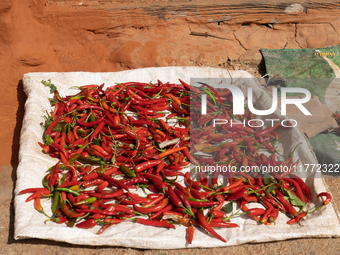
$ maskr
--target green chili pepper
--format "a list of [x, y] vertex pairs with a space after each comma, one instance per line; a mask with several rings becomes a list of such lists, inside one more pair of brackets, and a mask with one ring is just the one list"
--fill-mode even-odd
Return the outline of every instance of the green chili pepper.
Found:
[[97, 119], [96, 118], [91, 112], [90, 117], [90, 122], [93, 122]]
[[52, 211], [52, 212], [54, 215], [57, 210], [59, 204], [60, 192], [61, 191], [56, 191], [53, 198]]
[[77, 159], [81, 162], [83, 162], [87, 164], [96, 165], [106, 165], [108, 164], [104, 161], [100, 159], [93, 158], [89, 156], [85, 157], [80, 157]]
[[43, 186], [50, 190], [51, 193], [51, 187], [49, 185], [49, 181], [47, 181], [47, 176], [50, 174], [48, 174], [44, 177], [43, 182]]
[[190, 201], [204, 202], [209, 202], [207, 200], [203, 200], [189, 197], [186, 198]]
[[97, 198], [95, 197], [89, 197], [89, 198], [82, 200], [73, 204], [73, 205], [78, 206], [78, 205], [91, 204], [97, 200]]
[[136, 177], [136, 173], [132, 170], [130, 168], [126, 167], [124, 163], [123, 162], [120, 166], [120, 170], [124, 173], [128, 175], [130, 177]]
[[58, 191], [63, 191], [69, 193], [70, 193], [75, 196], [79, 196], [80, 194], [80, 193], [69, 188], [61, 188], [59, 187], [55, 189]]
[[74, 155], [68, 160], [67, 164], [72, 165], [73, 165], [76, 160], [82, 155], [80, 154], [76, 154]]

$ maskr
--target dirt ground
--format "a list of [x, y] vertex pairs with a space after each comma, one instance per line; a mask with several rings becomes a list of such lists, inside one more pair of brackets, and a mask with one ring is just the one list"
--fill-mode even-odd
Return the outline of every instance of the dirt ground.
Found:
[[[0, 222], [0, 254], [160, 254], [301, 254], [340, 254], [340, 238], [310, 238], [267, 243], [249, 244], [225, 248], [168, 250], [142, 250], [125, 248], [80, 246], [34, 239], [18, 241], [14, 240], [14, 209], [13, 200], [20, 143], [20, 134], [26, 97], [22, 85], [23, 74], [30, 72], [61, 72], [74, 71], [109, 72], [155, 66], [207, 66], [247, 71], [259, 78], [265, 74], [264, 63], [259, 48], [304, 48], [323, 47], [340, 44], [340, 28], [339, 13], [336, 1], [329, 1], [318, 11], [311, 0], [307, 9], [301, 1], [301, 8], [289, 9], [289, 5], [278, 1], [268, 2], [269, 9], [261, 13], [261, 9], [244, 1], [246, 13], [233, 4], [232, 15], [228, 17], [228, 4], [220, 12], [208, 2], [174, 1], [100, 1], [26, 0], [1, 0], [0, 5], [0, 119], [0, 140], [2, 145], [0, 149]], [[326, 179], [336, 203], [340, 205], [340, 179]], [[203, 8], [209, 5], [208, 12]], [[225, 1], [231, 5], [234, 1]]]

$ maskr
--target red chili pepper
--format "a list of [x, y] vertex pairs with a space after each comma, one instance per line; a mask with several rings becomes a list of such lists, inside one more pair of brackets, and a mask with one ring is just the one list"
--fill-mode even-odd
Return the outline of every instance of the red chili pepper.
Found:
[[104, 194], [106, 192], [102, 191], [110, 184], [106, 181], [102, 182], [102, 183], [98, 185], [97, 190], [98, 193], [100, 193]]
[[72, 204], [76, 203], [76, 199], [71, 193], [67, 193], [67, 198], [70, 202]]
[[147, 97], [147, 94], [140, 90], [136, 88], [130, 87], [129, 86], [130, 91], [131, 89], [132, 91], [137, 93], [142, 99]]
[[174, 228], [174, 229], [176, 228], [175, 225], [169, 223], [165, 221], [149, 220], [147, 219], [137, 218], [136, 222], [140, 224], [146, 225], [149, 226], [161, 227]]
[[169, 201], [167, 198], [164, 198], [161, 202], [154, 206], [146, 208], [140, 207], [136, 206], [138, 205], [133, 205], [133, 207], [137, 212], [145, 214], [152, 213], [159, 211], [166, 207], [168, 205]]
[[56, 218], [51, 218], [51, 221], [56, 222], [54, 223], [60, 224], [64, 223], [68, 221], [68, 218], [64, 215], [63, 215], [59, 209], [58, 209], [56, 213], [58, 213], [59, 216]]
[[57, 181], [58, 181], [59, 175], [58, 177], [59, 170], [60, 160], [59, 160], [52, 170], [51, 176], [49, 180], [49, 187], [51, 187], [55, 186]]
[[179, 79], [179, 80], [184, 87], [188, 90], [193, 92], [196, 93], [200, 94], [201, 92], [200, 90], [193, 86], [191, 86], [183, 81], [184, 80]]
[[77, 218], [82, 216], [86, 213], [83, 212], [79, 213], [73, 213], [69, 208], [65, 200], [61, 200], [60, 203], [60, 207], [62, 211], [67, 217], [72, 218]]
[[288, 213], [289, 213], [295, 217], [298, 215], [297, 211], [295, 209], [288, 201], [283, 198], [283, 194], [280, 191], [276, 190], [277, 195], [276, 197], [286, 209]]
[[110, 193], [106, 193], [102, 194], [102, 198], [105, 199], [110, 198], [117, 197], [123, 194], [124, 194], [124, 193], [123, 189], [119, 189]]
[[241, 189], [234, 193], [230, 196], [228, 196], [227, 200], [230, 201], [237, 200], [242, 198], [247, 195], [248, 195], [248, 190], [244, 188]]
[[191, 225], [190, 225], [187, 230], [187, 239], [189, 244], [192, 244], [194, 233], [194, 227]]
[[214, 193], [214, 191], [200, 192], [196, 189], [192, 188], [190, 188], [190, 192], [192, 195], [194, 197], [198, 199], [206, 199], [210, 194]]
[[117, 212], [122, 212], [128, 214], [134, 214], [134, 210], [133, 209], [126, 206], [127, 205], [116, 204], [114, 208]]
[[291, 166], [288, 170], [289, 171], [281, 173], [280, 178], [283, 178], [287, 176], [296, 168], [299, 163], [300, 160], [299, 159], [292, 165]]
[[302, 211], [304, 212], [299, 213], [298, 215], [287, 222], [287, 224], [291, 225], [292, 224], [297, 223], [301, 220], [300, 219], [306, 216], [306, 212]]
[[[174, 215], [181, 217], [185, 217], [185, 214], [177, 211], [167, 211], [163, 213], [163, 216]], [[174, 209], [176, 210], [180, 209], [178, 208]]]
[[127, 192], [127, 194], [132, 200], [139, 201], [143, 203], [147, 203], [151, 201], [152, 200], [148, 198], [140, 197], [139, 195], [129, 192]]
[[76, 182], [78, 177], [77, 175], [77, 171], [75, 167], [68, 164], [64, 164], [65, 166], [69, 168], [72, 176], [71, 182]]
[[187, 148], [184, 146], [182, 147], [171, 149], [168, 150], [159, 154], [160, 158], [166, 157], [167, 156], [173, 153], [175, 153], [183, 150]]
[[205, 201], [207, 202], [195, 201], [189, 200], [190, 205], [196, 207], [209, 207], [219, 205], [219, 202], [213, 201]]
[[41, 204], [40, 197], [36, 197], [38, 198], [35, 198], [34, 205], [35, 209], [39, 212], [44, 214], [44, 215], [48, 217], [43, 208]]
[[264, 214], [265, 214], [266, 210], [261, 208], [253, 208], [251, 209], [250, 209], [247, 211], [249, 216], [260, 216]]
[[[185, 194], [187, 190], [180, 184], [178, 182], [174, 182], [171, 184], [174, 184], [178, 190], [179, 190], [184, 194]], [[178, 195], [177, 192], [176, 194]]]
[[217, 97], [219, 101], [221, 106], [223, 105], [220, 97], [216, 90], [214, 89], [215, 88], [205, 83], [201, 83], [203, 87], [204, 86], [205, 86], [209, 88], [214, 92]]
[[[210, 221], [209, 226], [210, 224], [210, 227], [225, 228], [232, 228], [239, 227], [239, 225], [235, 223], [223, 222], [218, 222]], [[195, 220], [194, 219], [193, 224], [199, 224], [199, 221]]]
[[51, 148], [52, 147], [58, 150], [63, 154], [66, 159], [70, 158], [68, 156], [68, 154], [65, 148], [61, 146], [61, 145], [54, 142], [54, 143], [51, 144]]
[[99, 209], [91, 209], [84, 208], [80, 209], [75, 209], [75, 210], [79, 215], [82, 214], [84, 215], [85, 213], [100, 214], [106, 215], [109, 216], [113, 216], [117, 215], [117, 213], [114, 209], [114, 211], [107, 211]]
[[[247, 206], [246, 205], [247, 202], [244, 200], [238, 200], [238, 202], [242, 211], [244, 212], [248, 212], [249, 210]], [[251, 218], [252, 218], [258, 222], [260, 222], [260, 218], [257, 216], [251, 216]]]
[[271, 127], [269, 127], [263, 130], [259, 131], [258, 130], [255, 134], [256, 137], [262, 137], [266, 135], [267, 135], [274, 130], [279, 126], [282, 124], [280, 123], [278, 123], [276, 124]]
[[92, 180], [86, 181], [81, 184], [82, 186], [86, 188], [92, 186], [101, 184], [101, 183], [105, 181], [101, 179], [94, 179]]
[[304, 212], [301, 212], [296, 216], [297, 220], [297, 222], [301, 221], [299, 220], [306, 216], [306, 212], [302, 211]]
[[201, 185], [199, 182], [191, 180], [191, 177], [189, 172], [186, 172], [185, 175], [185, 184], [190, 187], [195, 189], [199, 189]]
[[270, 203], [265, 199], [260, 199], [260, 201], [267, 209], [263, 216], [262, 217], [260, 222], [263, 224], [266, 224], [268, 221], [269, 215], [273, 212], [274, 208], [271, 203]]
[[167, 188], [167, 185], [159, 178], [154, 175], [146, 173], [144, 173], [144, 176], [155, 184], [159, 189], [163, 191], [164, 194]]
[[244, 195], [243, 198], [245, 201], [250, 202], [258, 202], [258, 198], [254, 195]]
[[225, 201], [223, 196], [221, 194], [217, 194], [215, 197], [216, 201], [217, 199], [220, 204], [213, 209], [215, 210], [220, 210], [223, 206]]
[[311, 201], [311, 194], [309, 189], [305, 182], [296, 175], [293, 174], [292, 177], [297, 182], [301, 188], [303, 192], [306, 196], [307, 198], [307, 202], [310, 203]]
[[78, 106], [78, 111], [82, 111], [88, 109], [96, 110], [100, 110], [103, 111], [104, 109], [102, 107], [94, 105], [87, 104], [83, 104], [83, 105]]
[[133, 178], [132, 178], [126, 181], [124, 181], [124, 184], [128, 186], [131, 185], [138, 183], [142, 183], [146, 184], [149, 183], [149, 180], [143, 176], [138, 176]]
[[65, 148], [66, 144], [67, 125], [64, 125], [62, 129], [61, 135], [60, 146], [64, 148]]
[[243, 184], [243, 182], [244, 178], [241, 178], [241, 179], [231, 184], [230, 185], [223, 188], [217, 190], [216, 193], [225, 192], [226, 192], [232, 188]]
[[155, 123], [150, 121], [140, 120], [133, 120], [132, 123], [134, 126], [140, 126], [145, 125], [156, 128], [159, 128], [159, 125]]
[[169, 185], [168, 188], [168, 192], [170, 200], [174, 206], [178, 207], [182, 207], [183, 205], [181, 204], [183, 204], [181, 200], [179, 198], [175, 193], [171, 185]]
[[48, 189], [44, 188], [27, 188], [29, 189], [25, 189], [19, 192], [19, 194], [34, 193], [38, 191], [45, 191]]
[[288, 178], [281, 178], [285, 181], [293, 185], [297, 194], [297, 195], [300, 199], [301, 201], [305, 203], [306, 202], [305, 199], [304, 195], [300, 186], [295, 180]]
[[264, 145], [270, 152], [274, 152], [274, 147], [272, 146], [267, 142], [266, 142], [262, 136], [259, 136], [258, 138], [261, 145]]
[[100, 122], [96, 128], [91, 135], [89, 140], [90, 140], [91, 143], [93, 140], [99, 133], [104, 127], [105, 126], [105, 122]]
[[275, 222], [279, 215], [279, 209], [277, 208], [278, 209], [274, 209], [269, 215], [268, 222]]
[[105, 223], [111, 223], [109, 224], [105, 225], [95, 234], [99, 235], [102, 234], [105, 230], [114, 224], [117, 224], [124, 221], [124, 219], [107, 219], [108, 222]]
[[297, 223], [297, 218], [295, 217], [293, 218], [286, 223], [290, 225], [296, 223]]
[[83, 176], [82, 179], [85, 181], [89, 181], [97, 178], [99, 175], [97, 172], [92, 172], [88, 174]]
[[183, 192], [178, 189], [175, 189], [174, 191], [177, 196], [182, 200], [183, 204], [186, 208], [190, 210], [191, 209], [191, 205], [189, 201]]
[[217, 172], [214, 172], [212, 177], [211, 180], [212, 188], [215, 189], [218, 187], [218, 178], [220, 173], [216, 171]]
[[224, 242], [226, 242], [226, 240], [214, 231], [212, 227], [208, 224], [206, 218], [203, 213], [203, 210], [201, 209], [199, 209], [196, 214], [197, 216], [201, 226], [205, 229], [211, 234], [220, 240]]
[[65, 109], [64, 108], [62, 105], [61, 108], [60, 106], [57, 112], [57, 116], [56, 119], [53, 120], [53, 121], [48, 127], [45, 133], [45, 136], [50, 136], [53, 129], [57, 126], [61, 119]]
[[101, 179], [106, 181], [112, 185], [116, 186], [117, 187], [121, 188], [127, 191], [129, 191], [129, 187], [128, 189], [127, 185], [120, 181], [114, 179], [107, 175], [102, 173], [103, 174], [99, 174], [99, 176]]
[[143, 208], [145, 208], [149, 207], [158, 203], [164, 199], [165, 195], [159, 195], [161, 196], [157, 196], [153, 198], [152, 199], [151, 201], [147, 202], [144, 203]]
[[152, 160], [144, 162], [135, 166], [135, 168], [136, 172], [140, 172], [146, 170], [150, 168], [158, 165], [162, 162], [164, 163], [163, 161], [159, 159], [160, 160]]
[[329, 193], [325, 192], [320, 192], [322, 193], [319, 193], [317, 197], [320, 198], [318, 197], [325, 196], [326, 198], [326, 200], [324, 200], [324, 205], [326, 205], [330, 203], [332, 199], [331, 195]]
[[59, 103], [57, 102], [56, 101], [54, 111], [52, 112], [51, 117], [52, 118], [54, 118], [58, 110], [58, 107]]
[[44, 153], [48, 153], [50, 149], [50, 146], [42, 144], [43, 143], [39, 142], [38, 143], [41, 147], [43, 149]]
[[95, 227], [97, 224], [95, 219], [90, 219], [86, 220], [82, 222], [75, 225], [76, 227], [84, 229], [87, 229]]
[[216, 207], [214, 208], [211, 210], [210, 210], [208, 214], [211, 216], [213, 216], [215, 218], [222, 218], [226, 217], [226, 214], [224, 212], [217, 210], [215, 210]]
[[105, 156], [108, 156], [108, 152], [104, 150], [101, 146], [93, 144], [92, 143], [89, 147], [94, 150]]
[[103, 116], [94, 121], [90, 122], [84, 122], [84, 121], [86, 117], [86, 115], [77, 121], [79, 125], [85, 127], [89, 128], [99, 124], [99, 123], [103, 121], [105, 117]]
[[105, 215], [95, 214], [93, 214], [92, 217], [92, 219], [96, 219], [94, 220], [99, 219], [104, 219], [107, 217]]
[[94, 89], [99, 87], [99, 86], [95, 84], [91, 84], [89, 85], [85, 85], [81, 86], [81, 88], [80, 89], [85, 92], [88, 92], [88, 89]]
[[270, 197], [266, 197], [266, 200], [272, 204], [280, 210], [284, 212], [287, 212], [286, 208], [276, 201], [274, 198]]
[[161, 215], [171, 210], [173, 207], [170, 203], [169, 205], [155, 213], [151, 216], [148, 218], [151, 220], [155, 219]]
[[178, 113], [173, 113], [169, 115], [165, 118], [168, 120], [178, 115]]
[[106, 169], [104, 172], [105, 174], [109, 176], [117, 172], [118, 170], [118, 168], [114, 167], [113, 167]]

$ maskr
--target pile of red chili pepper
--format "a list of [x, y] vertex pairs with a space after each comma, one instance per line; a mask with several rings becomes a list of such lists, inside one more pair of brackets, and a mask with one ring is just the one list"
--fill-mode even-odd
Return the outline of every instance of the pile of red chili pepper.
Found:
[[[209, 113], [205, 116], [199, 116], [194, 112], [190, 112], [190, 102], [193, 92], [199, 94], [200, 90], [180, 80], [180, 84], [127, 82], [108, 87], [104, 91], [104, 85], [90, 85], [79, 87], [80, 92], [71, 96], [61, 97], [51, 81], [43, 82], [54, 94], [51, 104], [55, 110], [46, 116], [44, 143], [39, 143], [43, 152], [59, 161], [49, 169], [43, 180], [43, 187], [22, 190], [20, 194], [32, 193], [25, 202], [33, 200], [37, 211], [43, 213], [53, 222], [86, 229], [101, 225], [98, 235], [113, 225], [125, 221], [132, 221], [140, 224], [157, 227], [172, 228], [179, 224], [187, 227], [187, 241], [191, 244], [194, 234], [194, 227], [201, 227], [214, 237], [227, 242], [215, 229], [239, 227], [234, 223], [230, 222], [230, 218], [245, 213], [260, 224], [270, 225], [276, 221], [280, 211], [290, 217], [288, 224], [297, 223], [308, 213], [318, 210], [322, 206], [316, 207], [311, 211], [304, 211], [306, 201], [311, 202], [310, 192], [303, 180], [291, 173], [297, 163], [291, 164], [293, 154], [284, 162], [277, 161], [275, 157], [275, 147], [271, 145], [271, 141], [279, 138], [275, 131], [280, 125], [265, 129], [222, 125], [215, 128], [212, 123], [212, 116], [219, 118], [230, 118], [232, 95], [228, 89], [217, 91], [207, 85], [202, 87], [204, 91], [216, 96], [220, 103], [220, 108], [213, 97], [208, 101]], [[220, 164], [237, 166], [272, 165], [291, 165], [290, 172], [263, 176], [240, 173], [234, 174], [218, 172], [210, 173], [200, 171], [194, 179], [189, 171], [181, 172], [191, 164], [199, 166], [206, 164]], [[52, 216], [47, 215], [41, 205], [41, 199], [50, 199], [52, 206]], [[190, 136], [190, 117], [201, 126]], [[331, 201], [330, 194], [323, 192], [318, 197], [325, 196], [324, 206]], [[235, 201], [243, 212], [231, 214]], [[211, 157], [192, 156], [197, 151], [211, 154]], [[227, 185], [219, 184], [218, 179], [221, 175], [229, 181]], [[260, 205], [256, 208], [247, 208], [250, 203]], [[250, 113], [246, 113], [240, 120], [252, 117]], [[190, 155], [190, 139], [195, 141]], [[269, 151], [272, 156], [268, 157], [260, 150]], [[177, 178], [184, 178], [185, 185], [180, 184]], [[136, 189], [144, 191], [144, 196], [138, 195]], [[222, 100], [228, 103], [222, 105]]]

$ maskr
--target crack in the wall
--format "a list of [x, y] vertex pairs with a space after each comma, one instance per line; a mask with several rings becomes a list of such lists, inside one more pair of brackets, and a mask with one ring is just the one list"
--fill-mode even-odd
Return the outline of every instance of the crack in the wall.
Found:
[[334, 29], [337, 34], [338, 37], [339, 35], [337, 31], [331, 22], [329, 22], [329, 23], [333, 29]]
[[189, 25], [188, 23], [189, 31], [192, 32], [190, 25], [190, 23]]
[[289, 42], [288, 40], [287, 40], [283, 48], [284, 49], [285, 49]]
[[247, 50], [246, 47], [244, 47], [240, 40], [236, 37], [235, 33], [233, 30], [233, 34], [236, 41], [238, 41], [239, 45], [246, 50]]
[[[248, 35], [246, 39], [247, 39], [253, 34], [262, 28], [260, 27]], [[266, 31], [267, 31], [267, 30], [266, 29]]]
[[297, 24], [295, 24], [295, 33], [294, 37], [295, 41], [298, 45], [301, 49], [302, 48], [300, 44], [297, 40]]
[[328, 41], [329, 37], [327, 32], [326, 34], [327, 38], [326, 37], [326, 41]]

